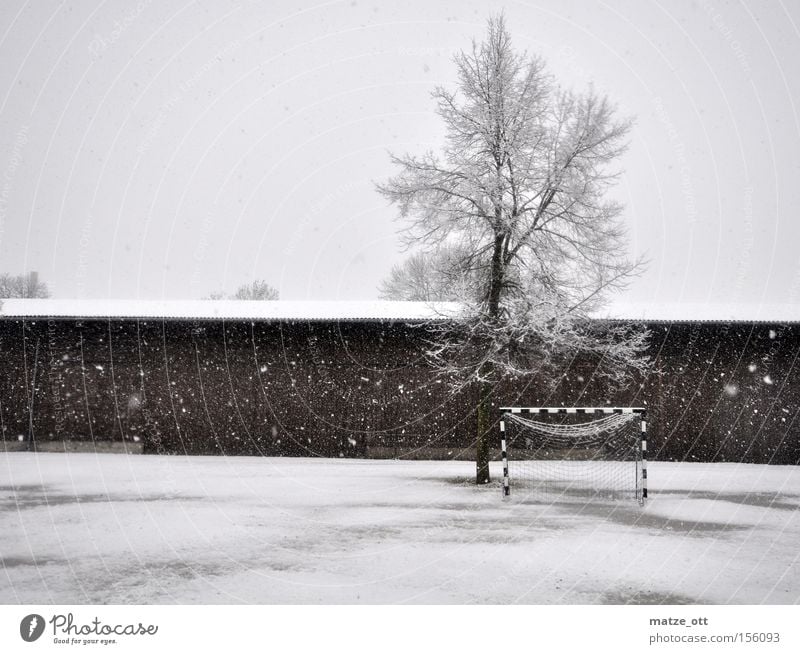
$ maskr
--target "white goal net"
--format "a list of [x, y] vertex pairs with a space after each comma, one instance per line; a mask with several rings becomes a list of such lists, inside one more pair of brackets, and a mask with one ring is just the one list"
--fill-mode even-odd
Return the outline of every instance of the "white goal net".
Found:
[[552, 501], [583, 501], [591, 497], [620, 500], [635, 500], [642, 504], [647, 496], [646, 447], [646, 411], [640, 408], [527, 408], [505, 407], [500, 421], [504, 495], [521, 493], [524, 497]]

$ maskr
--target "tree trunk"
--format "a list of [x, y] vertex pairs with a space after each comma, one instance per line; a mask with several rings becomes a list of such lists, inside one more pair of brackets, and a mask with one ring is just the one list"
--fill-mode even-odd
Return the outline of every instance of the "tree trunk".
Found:
[[504, 279], [504, 269], [502, 257], [504, 238], [504, 234], [500, 234], [495, 237], [494, 242], [488, 302], [488, 314], [491, 319], [496, 320], [499, 316], [499, 308]]
[[[477, 427], [476, 452], [476, 481], [478, 485], [490, 483], [490, 472], [489, 468], [491, 437], [491, 393], [492, 389], [490, 381], [479, 381], [478, 386]], [[488, 312], [491, 320], [498, 320], [500, 312], [499, 308], [504, 276], [502, 257], [502, 251], [504, 240], [504, 235], [496, 235], [494, 244], [489, 295]], [[480, 377], [484, 380], [493, 379], [491, 364], [487, 362], [483, 366]]]
[[476, 468], [476, 483], [480, 485], [490, 483], [489, 463], [490, 459], [491, 425], [491, 387], [489, 382], [483, 381], [479, 383], [479, 396], [477, 410]]

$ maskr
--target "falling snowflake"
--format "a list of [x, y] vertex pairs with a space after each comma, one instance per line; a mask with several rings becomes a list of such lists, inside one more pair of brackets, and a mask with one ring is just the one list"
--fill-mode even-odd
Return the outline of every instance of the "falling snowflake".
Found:
[[771, 385], [774, 383], [770, 376], [771, 375], [765, 375], [763, 378], [763, 382], [769, 385]]
[[726, 384], [724, 387], [724, 392], [730, 397], [735, 397], [738, 393], [739, 390], [737, 384]]
[[748, 367], [749, 372], [753, 373], [754, 372], [755, 372], [757, 368], [756, 364], [751, 363]]

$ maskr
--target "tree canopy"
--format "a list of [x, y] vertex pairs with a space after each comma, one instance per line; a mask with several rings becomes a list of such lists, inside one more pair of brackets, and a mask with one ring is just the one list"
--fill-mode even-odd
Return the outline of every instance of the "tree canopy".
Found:
[[[624, 326], [598, 328], [590, 319], [607, 301], [609, 292], [624, 288], [643, 266], [642, 260], [630, 260], [621, 204], [607, 196], [620, 174], [615, 164], [625, 149], [632, 120], [618, 117], [610, 101], [590, 88], [582, 94], [561, 88], [547, 72], [543, 59], [514, 51], [503, 15], [490, 19], [486, 39], [454, 57], [459, 83], [454, 92], [439, 86], [432, 95], [447, 132], [440, 153], [392, 155], [400, 172], [377, 189], [400, 209], [405, 244], [418, 248], [434, 263], [443, 249], [450, 254], [445, 276], [460, 282], [447, 286], [466, 306], [458, 334], [444, 333], [430, 350], [436, 362], [463, 380], [529, 373], [561, 355], [579, 350], [601, 355], [598, 372], [622, 380], [631, 369], [641, 369], [647, 362], [640, 354], [647, 338], [645, 332]], [[407, 266], [419, 268], [420, 258]]]

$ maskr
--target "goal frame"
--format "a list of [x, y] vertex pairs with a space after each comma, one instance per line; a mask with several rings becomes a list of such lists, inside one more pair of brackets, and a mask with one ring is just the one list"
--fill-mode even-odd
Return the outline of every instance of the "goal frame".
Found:
[[506, 413], [523, 414], [568, 414], [591, 415], [626, 414], [639, 414], [641, 426], [640, 438], [641, 466], [638, 480], [641, 484], [641, 495], [638, 499], [640, 505], [644, 505], [648, 497], [647, 470], [647, 410], [643, 407], [500, 407], [501, 416], [499, 422], [501, 437], [501, 456], [503, 471], [502, 493], [504, 498], [509, 497], [511, 492], [504, 416]]

